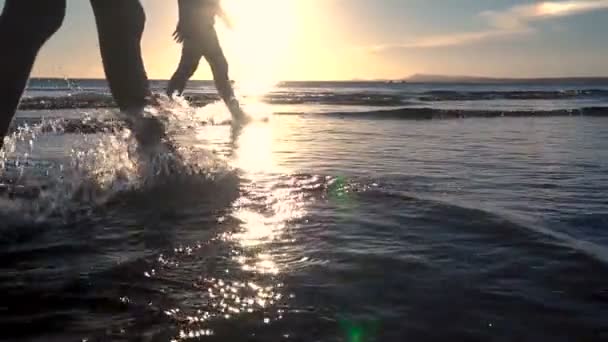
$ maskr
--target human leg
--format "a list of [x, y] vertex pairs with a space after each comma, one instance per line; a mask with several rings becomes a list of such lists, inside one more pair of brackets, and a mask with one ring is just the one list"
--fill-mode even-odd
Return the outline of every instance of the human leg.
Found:
[[100, 49], [105, 72], [108, 83], [114, 98], [121, 110], [128, 112], [133, 111], [140, 111], [146, 105], [151, 94], [148, 80], [143, 61], [141, 47], [141, 39], [145, 23], [145, 14], [139, 0], [90, 0], [93, 9], [97, 25]]
[[200, 59], [202, 58], [202, 52], [191, 44], [190, 40], [184, 40], [180, 62], [176, 71], [169, 82], [167, 90], [167, 94], [170, 98], [176, 91], [180, 95], [182, 94], [188, 81], [196, 71], [198, 67]]
[[0, 148], [2, 148], [4, 137], [7, 132], [29, 78], [36, 57], [43, 44], [61, 27], [65, 14], [66, 0], [7, 0], [0, 18], [0, 46], [3, 51], [0, 55]]

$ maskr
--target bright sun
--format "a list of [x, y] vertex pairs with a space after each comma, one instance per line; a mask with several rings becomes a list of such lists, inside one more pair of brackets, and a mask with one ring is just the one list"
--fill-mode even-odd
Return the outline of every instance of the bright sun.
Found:
[[231, 69], [231, 78], [235, 79], [240, 94], [252, 96], [264, 94], [278, 82], [284, 74], [288, 66], [290, 45], [292, 41], [292, 37], [297, 26], [297, 16], [293, 0], [224, 0], [222, 3], [225, 11], [233, 22], [234, 30], [229, 30], [222, 25], [218, 25], [222, 41]]

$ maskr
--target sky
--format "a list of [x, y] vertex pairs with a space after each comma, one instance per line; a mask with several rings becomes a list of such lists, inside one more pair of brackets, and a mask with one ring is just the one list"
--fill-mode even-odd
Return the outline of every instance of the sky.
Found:
[[[551, 1], [517, 0], [222, 0], [234, 23], [233, 31], [219, 23], [218, 29], [231, 69], [231, 78], [251, 81], [304, 80], [398, 79], [416, 74], [469, 75], [476, 76], [511, 77], [608, 76], [608, 4], [608, 0], [561, 0]], [[68, 0], [68, 12], [63, 27], [43, 48], [35, 65], [34, 76], [75, 78], [84, 77], [103, 77], [94, 22], [88, 0]], [[171, 0], [141, 0], [147, 14], [146, 30], [142, 41], [145, 64], [151, 79], [165, 79], [170, 77], [179, 60], [180, 46], [172, 41], [171, 34], [177, 21], [177, 3]], [[194, 79], [210, 79], [209, 69], [203, 62]]]

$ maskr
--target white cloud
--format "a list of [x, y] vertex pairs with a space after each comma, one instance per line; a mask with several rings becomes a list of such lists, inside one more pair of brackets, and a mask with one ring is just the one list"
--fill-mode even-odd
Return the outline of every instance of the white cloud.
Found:
[[382, 51], [391, 49], [406, 48], [430, 48], [456, 46], [470, 44], [495, 39], [502, 39], [511, 37], [515, 35], [523, 35], [531, 32], [531, 30], [527, 28], [509, 30], [495, 29], [483, 31], [471, 32], [462, 32], [450, 34], [429, 36], [409, 42], [398, 44], [390, 44], [378, 45], [371, 47], [372, 51]]
[[399, 48], [431, 48], [464, 45], [476, 43], [484, 41], [509, 38], [518, 35], [529, 34], [535, 32], [531, 24], [532, 22], [585, 13], [597, 10], [608, 9], [608, 0], [569, 0], [565, 1], [540, 1], [533, 4], [518, 5], [503, 11], [487, 11], [480, 14], [487, 19], [489, 27], [485, 30], [469, 32], [459, 32], [442, 35], [428, 36], [409, 42], [394, 44], [385, 44], [372, 47], [373, 52]]
[[494, 11], [488, 11], [481, 14], [488, 18], [491, 24], [495, 27], [507, 30], [528, 27], [530, 22], [574, 15], [602, 9], [608, 9], [608, 0], [570, 0], [566, 1], [545, 1], [531, 4], [515, 6], [505, 11], [500, 12]]

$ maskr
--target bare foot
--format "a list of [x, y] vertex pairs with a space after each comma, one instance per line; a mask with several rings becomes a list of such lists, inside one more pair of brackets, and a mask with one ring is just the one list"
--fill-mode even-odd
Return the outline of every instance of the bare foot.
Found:
[[127, 126], [131, 131], [138, 143], [140, 149], [146, 150], [158, 145], [162, 142], [166, 135], [166, 131], [165, 126], [160, 119], [149, 115], [145, 115], [144, 109], [140, 109], [136, 110], [132, 110], [127, 112], [121, 112], [121, 118], [126, 122]]
[[244, 124], [248, 123], [250, 121], [250, 117], [243, 111], [238, 101], [239, 100], [237, 100], [233, 98], [227, 104], [227, 106], [232, 116], [233, 121], [232, 119], [233, 124], [241, 125]]

